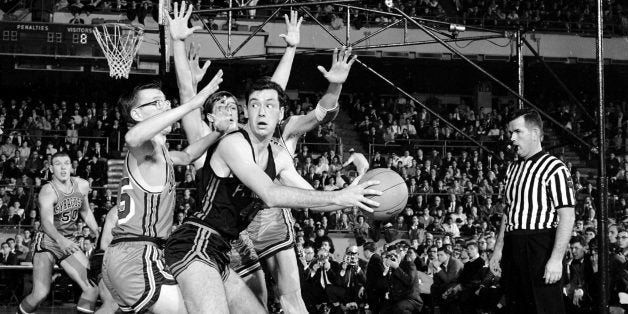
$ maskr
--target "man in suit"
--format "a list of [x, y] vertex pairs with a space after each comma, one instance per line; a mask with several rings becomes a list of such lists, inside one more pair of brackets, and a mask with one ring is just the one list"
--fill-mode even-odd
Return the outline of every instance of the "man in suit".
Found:
[[399, 314], [397, 313], [408, 314], [415, 313], [421, 310], [423, 303], [420, 297], [420, 287], [418, 275], [414, 262], [410, 260], [405, 259], [401, 262], [401, 257], [396, 251], [389, 251], [384, 255], [385, 279], [388, 289], [387, 297], [388, 301], [381, 313]]
[[444, 303], [443, 294], [445, 291], [456, 283], [460, 275], [460, 273], [463, 268], [462, 262], [455, 258], [451, 257], [451, 252], [444, 246], [438, 248], [437, 259], [430, 262], [429, 268], [431, 268], [434, 280], [431, 290], [432, 299], [434, 305], [441, 305], [442, 311], [447, 312], [447, 304]]
[[368, 242], [363, 245], [363, 250], [365, 258], [368, 261], [366, 273], [366, 293], [367, 302], [371, 311], [378, 314], [383, 304], [383, 297], [386, 291], [383, 278], [384, 268], [383, 260], [377, 252], [377, 248], [375, 242]]
[[0, 265], [18, 265], [17, 256], [15, 253], [11, 252], [11, 248], [7, 242], [5, 242], [1, 244], [0, 255]]
[[306, 280], [311, 284], [315, 304], [319, 305], [325, 303], [332, 303], [335, 307], [339, 307], [340, 298], [337, 292], [337, 289], [340, 277], [340, 265], [336, 262], [330, 259], [330, 253], [326, 248], [321, 248], [318, 250], [316, 260], [310, 263], [310, 274]]

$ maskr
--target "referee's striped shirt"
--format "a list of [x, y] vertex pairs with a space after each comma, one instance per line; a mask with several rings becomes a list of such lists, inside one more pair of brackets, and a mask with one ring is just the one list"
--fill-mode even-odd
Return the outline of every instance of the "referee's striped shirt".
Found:
[[507, 217], [506, 232], [518, 230], [539, 230], [556, 228], [558, 221], [557, 210], [564, 207], [575, 207], [575, 195], [574, 186], [568, 169], [562, 161], [546, 152], [542, 151], [525, 160], [522, 159], [510, 165], [507, 170], [506, 195], [507, 207]]

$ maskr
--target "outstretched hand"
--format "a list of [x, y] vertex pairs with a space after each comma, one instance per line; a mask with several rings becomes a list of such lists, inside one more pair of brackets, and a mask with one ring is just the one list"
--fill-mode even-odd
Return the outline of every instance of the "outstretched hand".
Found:
[[340, 52], [340, 54], [336, 48], [334, 51], [332, 61], [332, 65], [329, 71], [325, 70], [324, 66], [317, 66], [318, 70], [322, 73], [329, 83], [341, 84], [345, 82], [348, 76], [350, 70], [357, 56], [351, 56], [352, 47], [347, 48], [343, 46]]
[[291, 10], [290, 13], [290, 19], [287, 14], [284, 14], [285, 21], [287, 29], [287, 34], [280, 34], [279, 37], [282, 37], [286, 42], [289, 47], [296, 47], [300, 42], [300, 28], [303, 18], [304, 17], [298, 17], [297, 11]]
[[181, 9], [180, 11], [177, 2], [174, 3], [174, 18], [171, 18], [167, 11], [165, 14], [167, 16], [170, 30], [170, 34], [173, 40], [178, 40], [183, 41], [195, 31], [201, 29], [201, 26], [193, 26], [192, 28], [188, 28], [188, 22], [193, 10], [193, 4], [188, 6], [184, 0], [181, 4]]
[[219, 89], [219, 86], [222, 81], [222, 77], [223, 73], [220, 69], [217, 74], [213, 78], [205, 88], [204, 88], [189, 101], [192, 105], [192, 106], [196, 108], [200, 108], [205, 102], [208, 97]]
[[372, 213], [373, 211], [373, 207], [377, 207], [381, 204], [368, 198], [365, 196], [372, 195], [382, 195], [382, 191], [367, 188], [371, 186], [379, 184], [379, 181], [369, 181], [362, 183], [359, 182], [362, 176], [359, 176], [347, 187], [341, 191], [342, 195], [338, 201], [340, 205], [349, 206], [356, 206], [367, 212]]
[[188, 62], [192, 76], [193, 86], [197, 86], [198, 83], [202, 80], [208, 69], [211, 63], [209, 60], [205, 61], [202, 67], [200, 67], [199, 50], [200, 52], [200, 44], [196, 45], [192, 42], [188, 51]]

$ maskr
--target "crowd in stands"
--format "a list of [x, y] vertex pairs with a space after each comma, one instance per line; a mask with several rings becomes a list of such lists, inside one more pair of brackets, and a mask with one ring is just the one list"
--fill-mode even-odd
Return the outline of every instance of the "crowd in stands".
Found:
[[[486, 0], [480, 1], [458, 0], [409, 0], [398, 2], [399, 8], [411, 16], [488, 28], [521, 26], [527, 29], [582, 33], [595, 31], [596, 18], [595, 3], [590, 1], [565, 0], [561, 1], [535, 0]], [[151, 16], [156, 20], [158, 9], [157, 1], [143, 0], [58, 0], [53, 11], [68, 12], [74, 16], [71, 23], [84, 24], [86, 19], [92, 12], [111, 13], [125, 12], [129, 20], [144, 24], [146, 16]], [[624, 8], [627, 4], [625, 0], [604, 1], [603, 15], [606, 27], [605, 31], [618, 35], [628, 35], [628, 16]], [[346, 21], [344, 8], [330, 5], [315, 5], [307, 8], [315, 18], [335, 29], [343, 28]], [[352, 26], [359, 29], [365, 25], [383, 25], [395, 20], [395, 16], [388, 16], [374, 13], [360, 12], [354, 9], [351, 20]], [[234, 11], [234, 19], [264, 18], [271, 15], [273, 11], [266, 9]], [[228, 7], [230, 1], [198, 0], [193, 2], [196, 7], [203, 9], [212, 9]], [[235, 0], [232, 6], [249, 6], [281, 3], [281, 1]], [[368, 8], [390, 13], [390, 9], [386, 7], [382, 1], [371, 4], [362, 4]], [[16, 1], [6, 0], [0, 4], [0, 9], [6, 12], [15, 6]], [[225, 18], [226, 13], [219, 13], [209, 17]]]
[[[349, 312], [367, 305], [392, 314], [405, 309], [417, 312], [438, 307], [446, 311], [473, 310], [497, 313], [504, 303], [499, 279], [486, 268], [495, 243], [501, 215], [505, 207], [503, 196], [505, 169], [511, 161], [502, 150], [494, 157], [475, 148], [441, 149], [415, 148], [409, 139], [440, 140], [461, 138], [452, 129], [400, 97], [369, 99], [353, 95], [343, 108], [352, 112], [356, 129], [362, 133], [366, 143], [401, 144], [401, 151], [397, 153], [382, 147], [371, 158], [371, 168], [389, 168], [399, 173], [407, 182], [410, 197], [407, 207], [389, 221], [374, 221], [354, 208], [323, 214], [307, 210], [294, 210], [297, 254], [299, 258], [303, 297], [312, 313], [322, 311]], [[73, 174], [88, 180], [93, 188], [88, 198], [99, 222], [103, 224], [105, 212], [117, 203], [112, 189], [104, 189], [107, 179], [107, 160], [120, 150], [119, 141], [125, 132], [118, 108], [105, 104], [71, 104], [64, 102], [45, 106], [40, 102], [28, 99], [1, 101], [0, 128], [5, 131], [0, 148], [0, 218], [5, 225], [21, 224], [20, 232], [0, 241], [0, 264], [9, 265], [29, 261], [32, 256], [32, 244], [39, 225], [36, 198], [38, 188], [50, 179], [49, 157], [56, 151], [67, 151], [73, 162]], [[586, 178], [572, 167], [573, 180], [577, 190], [577, 218], [569, 251], [565, 258], [565, 303], [584, 312], [590, 311], [599, 299], [595, 287], [598, 276], [596, 242], [597, 225], [596, 208], [599, 196], [592, 178]], [[355, 178], [355, 171], [345, 165], [339, 150], [335, 123], [329, 123], [304, 136], [306, 143], [317, 143], [322, 145], [300, 145], [294, 157], [296, 169], [316, 190], [342, 189]], [[623, 154], [626, 145], [618, 145], [608, 164], [611, 181], [610, 223], [612, 304], [619, 305], [619, 293], [628, 292], [628, 276], [623, 272], [628, 252], [628, 217], [627, 195], [628, 155]], [[452, 106], [441, 113], [458, 128], [481, 140], [506, 141], [504, 129], [513, 109], [509, 105], [497, 111], [474, 110], [463, 106]], [[174, 229], [199, 206], [195, 194], [195, 170], [191, 166], [174, 169], [179, 193]], [[82, 248], [90, 255], [94, 247], [94, 237], [81, 222], [76, 229]], [[336, 252], [337, 243], [332, 240], [334, 232], [350, 234], [355, 239], [345, 252]], [[289, 114], [300, 114], [312, 109], [310, 99], [290, 107]], [[618, 125], [623, 125], [619, 106], [608, 118]], [[582, 122], [564, 120], [575, 129]], [[180, 149], [183, 144], [171, 144], [171, 148]], [[175, 126], [174, 133], [180, 132], [180, 126]]]

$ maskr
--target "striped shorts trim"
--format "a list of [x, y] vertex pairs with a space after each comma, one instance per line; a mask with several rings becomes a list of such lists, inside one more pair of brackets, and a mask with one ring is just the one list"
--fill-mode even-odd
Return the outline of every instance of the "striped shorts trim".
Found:
[[[146, 313], [159, 299], [162, 285], [176, 285], [175, 279], [167, 270], [162, 260], [163, 254], [160, 249], [151, 243], [143, 242], [123, 242], [110, 247], [105, 254], [105, 260], [103, 264], [103, 278], [113, 297], [119, 305], [121, 310], [126, 313]], [[141, 281], [136, 277], [141, 276]]]
[[166, 261], [171, 271], [175, 278], [179, 276], [194, 262], [201, 262], [217, 270], [221, 275], [223, 282], [227, 280], [229, 273], [228, 265], [230, 261], [226, 253], [230, 250], [229, 246], [215, 230], [192, 222], [186, 222], [178, 228], [169, 238], [166, 245]]
[[289, 249], [293, 247], [295, 242], [294, 224], [295, 222], [290, 209], [284, 208], [270, 208], [259, 212], [247, 229], [256, 251], [260, 259], [268, 258], [283, 250]]

